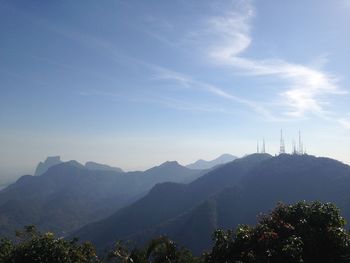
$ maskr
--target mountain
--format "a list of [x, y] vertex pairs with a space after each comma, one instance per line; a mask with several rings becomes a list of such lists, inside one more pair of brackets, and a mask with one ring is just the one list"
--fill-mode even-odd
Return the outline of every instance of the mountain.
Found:
[[168, 161], [160, 165], [147, 170], [144, 173], [144, 179], [148, 181], [156, 182], [158, 183], [167, 181], [172, 182], [178, 182], [187, 183], [192, 181], [200, 175], [204, 174], [208, 170], [202, 169], [202, 172], [198, 172], [197, 170], [188, 168], [181, 165], [175, 161]]
[[[0, 181], [0, 191], [5, 188], [12, 183], [14, 182], [9, 180], [11, 179], [8, 179], [8, 182], [5, 178], [4, 180]], [[2, 176], [1, 174], [0, 177]]]
[[89, 169], [90, 170], [110, 171], [114, 171], [119, 173], [123, 173], [124, 171], [120, 168], [116, 167], [112, 167], [108, 165], [104, 164], [100, 164], [95, 162], [90, 161], [85, 163], [85, 168]]
[[86, 224], [106, 217], [119, 209], [143, 196], [157, 183], [170, 181], [177, 182], [189, 182], [202, 175], [205, 171], [192, 170], [182, 166], [175, 162], [168, 162], [143, 172], [135, 172], [121, 173], [113, 170], [95, 169], [88, 168], [75, 161], [70, 161], [53, 166], [40, 176], [23, 176], [15, 183], [0, 191], [0, 235], [11, 236], [15, 230], [20, 229], [25, 225], [34, 224], [44, 231], [52, 231], [58, 234], [63, 235]]
[[191, 164], [186, 165], [187, 168], [194, 169], [209, 169], [215, 167], [215, 166], [224, 164], [232, 161], [236, 159], [237, 159], [237, 157], [229, 154], [224, 154], [215, 159], [210, 161], [203, 160], [201, 159]]
[[[109, 217], [100, 221], [87, 225], [72, 235], [77, 236], [84, 240], [92, 240], [98, 247], [111, 246], [116, 239], [127, 239], [132, 236], [138, 236], [133, 240], [142, 239], [147, 239], [158, 231], [153, 229], [164, 224], [167, 225], [173, 220], [178, 221], [177, 217], [184, 213], [186, 213], [206, 200], [211, 196], [221, 191], [231, 185], [235, 185], [251, 170], [262, 161], [273, 157], [267, 154], [255, 154], [234, 161], [209, 172], [191, 183], [187, 184], [168, 183], [158, 184], [144, 197], [129, 206], [118, 211]], [[166, 231], [163, 233], [170, 233]]]
[[51, 157], [47, 157], [47, 158], [44, 162], [40, 162], [37, 166], [34, 175], [41, 175], [45, 173], [49, 168], [55, 165], [62, 163], [61, 159], [60, 161], [60, 156], [53, 156]]
[[239, 224], [255, 224], [257, 213], [271, 209], [280, 201], [291, 203], [301, 200], [320, 200], [326, 202], [333, 202], [340, 207], [344, 217], [350, 219], [350, 167], [335, 160], [305, 155], [282, 155], [275, 157], [264, 154], [254, 154], [234, 161], [215, 169], [189, 184], [166, 183], [157, 185], [143, 198], [100, 221], [87, 225], [76, 232], [71, 236], [78, 236], [85, 240], [90, 240], [101, 248], [111, 246], [115, 240], [133, 240], [139, 245], [153, 237], [166, 234], [180, 244], [189, 247], [194, 253], [198, 254], [210, 247], [212, 231], [217, 228], [234, 228]]

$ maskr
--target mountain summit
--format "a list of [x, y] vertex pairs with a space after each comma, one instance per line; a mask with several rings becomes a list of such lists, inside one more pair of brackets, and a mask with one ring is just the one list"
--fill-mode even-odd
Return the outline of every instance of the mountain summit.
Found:
[[[27, 175], [22, 177], [15, 183], [0, 191], [0, 235], [11, 236], [19, 229], [26, 225], [36, 225], [40, 230], [52, 232], [63, 235], [88, 223], [105, 218], [119, 209], [145, 195], [155, 184], [166, 182], [188, 183], [203, 175], [206, 171], [189, 169], [180, 165], [176, 162], [167, 162], [143, 172], [139, 171], [122, 173], [120, 169], [91, 162], [83, 165], [75, 161], [62, 162], [58, 156], [49, 158], [40, 165], [38, 176]], [[43, 169], [48, 169], [42, 174]]]
[[38, 176], [44, 174], [49, 168], [58, 164], [62, 163], [60, 156], [50, 156], [52, 157], [47, 157], [47, 159], [43, 162], [41, 162], [37, 165], [34, 176], [35, 175]]
[[338, 161], [326, 158], [319, 158], [307, 155], [281, 155], [276, 157], [266, 154], [253, 154], [233, 161], [212, 170], [189, 184], [165, 183], [156, 185], [148, 194], [131, 205], [123, 208], [105, 219], [87, 225], [73, 235], [93, 242], [100, 248], [112, 246], [115, 240], [131, 240], [141, 245], [154, 236], [166, 235], [179, 243], [191, 249], [195, 254], [199, 254], [210, 247], [212, 233], [216, 228], [231, 229], [240, 224], [255, 224], [257, 213], [271, 209], [280, 201], [287, 203], [292, 203], [301, 200], [319, 200], [327, 202], [333, 202], [342, 209], [345, 218], [350, 218], [350, 195], [348, 190], [350, 186], [350, 167]]
[[108, 171], [112, 171], [120, 173], [121, 173], [125, 172], [120, 168], [118, 167], [114, 167], [104, 164], [102, 164], [90, 161], [85, 163], [85, 167], [90, 170]]
[[209, 161], [203, 160], [201, 159], [196, 161], [196, 162], [186, 165], [187, 168], [194, 169], [209, 169], [214, 167], [215, 166], [227, 163], [237, 159], [237, 157], [230, 154], [222, 154], [222, 155], [213, 160]]

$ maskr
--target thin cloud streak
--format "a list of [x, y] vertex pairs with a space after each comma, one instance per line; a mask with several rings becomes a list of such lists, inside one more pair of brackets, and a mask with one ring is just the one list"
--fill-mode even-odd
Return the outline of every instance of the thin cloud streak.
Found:
[[350, 130], [350, 119], [338, 119], [338, 123], [340, 124], [345, 128]]
[[[75, 30], [45, 21], [36, 17], [27, 17], [39, 24], [44, 26], [51, 31], [77, 42], [88, 48], [101, 52], [114, 61], [118, 63], [122, 60], [124, 63], [127, 62], [147, 68], [155, 73], [154, 79], [159, 78], [171, 80], [175, 81], [183, 86], [192, 88], [196, 87], [200, 90], [209, 92], [217, 96], [246, 106], [264, 117], [264, 118], [272, 121], [277, 119], [269, 111], [254, 101], [250, 101], [231, 94], [213, 85], [205, 83], [195, 80], [190, 77], [180, 73], [172, 71], [160, 66], [149, 63], [127, 55], [117, 48], [114, 43], [100, 37], [94, 36], [87, 33], [83, 34]], [[231, 23], [239, 23], [237, 28], [244, 28], [245, 23], [244, 19], [233, 19]], [[215, 24], [217, 26], [223, 25], [224, 21], [216, 21], [213, 19], [211, 23]], [[229, 27], [222, 27], [221, 29], [223, 33], [228, 33], [230, 29]], [[105, 92], [93, 92], [95, 96], [107, 95]], [[236, 34], [239, 38], [244, 39], [244, 34]], [[192, 106], [190, 107], [173, 107], [176, 108], [197, 108]], [[150, 35], [159, 40], [161, 39], [152, 34]], [[108, 94], [112, 97], [120, 96], [118, 95]], [[87, 93], [81, 92], [81, 95], [88, 95]], [[199, 105], [198, 109], [203, 109], [203, 107]], [[242, 51], [245, 47], [242, 44]], [[218, 111], [223, 112], [223, 109]], [[28, 14], [21, 14], [26, 16]], [[175, 47], [177, 45], [171, 45]], [[170, 105], [171, 103], [166, 104]]]
[[188, 88], [197, 89], [208, 92], [218, 97], [223, 98], [230, 101], [241, 104], [249, 108], [260, 115], [264, 116], [267, 120], [274, 121], [278, 119], [274, 116], [266, 109], [257, 103], [234, 95], [214, 85], [199, 81], [189, 76], [163, 68], [157, 67], [156, 68], [158, 72], [153, 79], [159, 80], [163, 79], [164, 80], [169, 80], [174, 81], [184, 87]]
[[222, 107], [218, 106], [212, 106], [200, 104], [195, 104], [183, 101], [178, 100], [171, 98], [162, 96], [160, 97], [153, 97], [131, 96], [127, 95], [113, 92], [109, 92], [93, 90], [86, 91], [81, 91], [77, 94], [84, 97], [99, 97], [114, 101], [128, 101], [134, 103], [138, 103], [155, 104], [160, 105], [164, 107], [173, 109], [181, 111], [200, 112], [218, 112], [222, 113], [233, 114], [233, 112], [228, 111]]
[[[250, 1], [238, 1], [240, 5], [231, 5], [235, 7], [222, 15], [209, 18], [206, 22], [204, 28], [197, 29], [192, 37], [197, 39], [196, 44], [200, 46], [204, 44], [205, 55], [218, 66], [231, 67], [236, 72], [254, 76], [275, 76], [286, 81], [285, 90], [278, 94], [281, 99], [277, 111], [271, 102], [262, 103], [238, 97], [222, 89], [210, 84], [201, 82], [186, 76], [126, 55], [116, 47], [114, 43], [99, 37], [81, 33], [54, 24], [46, 23], [37, 18], [33, 18], [38, 24], [43, 25], [48, 29], [82, 44], [87, 47], [103, 53], [108, 57], [118, 63], [128, 61], [149, 68], [157, 73], [161, 72], [160, 76], [176, 81], [187, 87], [198, 87], [219, 97], [227, 99], [246, 106], [271, 121], [282, 121], [291, 118], [305, 118], [308, 112], [327, 119], [328, 112], [325, 107], [329, 104], [325, 96], [330, 95], [337, 95], [347, 93], [338, 87], [338, 78], [319, 69], [315, 69], [308, 66], [293, 63], [280, 59], [272, 59], [258, 60], [249, 58], [244, 54], [249, 48], [252, 42], [250, 34], [252, 21], [255, 15], [255, 11]], [[274, 112], [283, 112], [278, 115]], [[157, 36], [150, 34], [159, 40]]]
[[260, 60], [248, 58], [244, 54], [250, 46], [252, 41], [250, 34], [251, 24], [255, 11], [250, 1], [246, 1], [241, 10], [229, 11], [225, 14], [221, 16], [212, 18], [206, 23], [209, 29], [205, 35], [205, 39], [210, 35], [216, 39], [215, 43], [210, 44], [205, 53], [215, 65], [232, 67], [235, 71], [240, 70], [244, 73], [254, 76], [275, 76], [286, 81], [286, 90], [278, 94], [283, 102], [283, 114], [287, 117], [301, 118], [305, 117], [309, 112], [319, 116], [325, 116], [327, 112], [324, 105], [328, 103], [324, 97], [328, 95], [337, 95], [346, 93], [337, 86], [337, 78], [321, 70], [317, 70], [307, 66], [293, 63], [280, 59], [272, 59]]

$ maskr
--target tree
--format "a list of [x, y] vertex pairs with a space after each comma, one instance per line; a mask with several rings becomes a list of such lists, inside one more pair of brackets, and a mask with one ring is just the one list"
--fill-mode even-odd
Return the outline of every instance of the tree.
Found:
[[145, 251], [142, 249], [134, 248], [130, 250], [130, 248], [129, 250], [130, 244], [126, 244], [120, 241], [117, 241], [113, 250], [108, 253], [107, 260], [108, 262], [127, 263], [148, 263]]
[[14, 246], [12, 242], [9, 240], [5, 238], [1, 238], [0, 241], [0, 262], [10, 262], [9, 260], [11, 257], [14, 250]]
[[[143, 247], [130, 249], [130, 244], [126, 244], [119, 241], [109, 255], [106, 261], [122, 263], [234, 263], [329, 263], [334, 262], [341, 263], [350, 262], [350, 234], [344, 229], [345, 221], [340, 215], [340, 211], [332, 204], [316, 202], [309, 203], [299, 202], [293, 205], [279, 204], [269, 215], [261, 215], [256, 226], [241, 225], [235, 231], [231, 230], [226, 231], [218, 230], [214, 232], [214, 245], [209, 253], [200, 258], [194, 257], [189, 250], [178, 246], [175, 242], [164, 236], [153, 239]], [[79, 244], [77, 238], [70, 241], [55, 237], [51, 232], [42, 234], [33, 226], [27, 226], [23, 231], [17, 232], [18, 241], [14, 242], [4, 238], [0, 239], [0, 263], [7, 263], [85, 263], [101, 263], [96, 254], [94, 246], [87, 242]]]
[[214, 234], [214, 245], [210, 253], [206, 255], [206, 262], [210, 263], [231, 262], [257, 263], [264, 262], [274, 263], [275, 262], [297, 263], [336, 262], [350, 262], [350, 237], [348, 232], [344, 229], [345, 221], [340, 215], [339, 211], [333, 204], [329, 203], [311, 202], [313, 203], [299, 202], [293, 205], [279, 204], [270, 214], [261, 216], [256, 227], [251, 227], [246, 225], [242, 225], [237, 228], [235, 232], [218, 230]]
[[43, 234], [37, 231], [34, 226], [26, 226], [24, 230], [15, 234], [19, 240], [15, 243], [7, 239], [2, 239], [0, 242], [0, 262], [7, 263], [15, 263], [19, 262], [34, 263], [96, 263], [100, 262], [96, 255], [95, 250], [92, 244], [87, 242], [78, 245], [77, 238], [70, 241], [55, 237], [53, 233], [48, 232]]
[[131, 250], [129, 250], [128, 245], [125, 245], [120, 242], [117, 242], [115, 248], [109, 255], [110, 260], [122, 263], [195, 263], [200, 262], [199, 259], [194, 258], [190, 251], [183, 248], [179, 248], [175, 242], [164, 236], [159, 236], [161, 237], [153, 239], [143, 248], [134, 248]]

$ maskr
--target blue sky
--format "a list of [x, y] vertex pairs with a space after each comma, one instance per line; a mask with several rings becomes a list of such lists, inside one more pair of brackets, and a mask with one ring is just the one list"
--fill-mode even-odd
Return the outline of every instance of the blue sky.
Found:
[[265, 138], [267, 151], [273, 154], [278, 153], [280, 128], [284, 130], [287, 151], [291, 150], [292, 141], [301, 129], [307, 150], [310, 154], [333, 157], [350, 164], [350, 108], [349, 104], [350, 18], [350, 0], [308, 0], [278, 1], [274, 0], [190, 1], [181, 0], [167, 1], [137, 1], [133, 0], [77, 1], [1, 0], [0, 5], [0, 146], [0, 175], [6, 177], [32, 172], [37, 162], [49, 155], [61, 155], [64, 160], [75, 159], [82, 162], [92, 160], [118, 166], [127, 170], [147, 168], [168, 160], [177, 160], [184, 165], [199, 158], [210, 159], [222, 153], [231, 153], [239, 156], [256, 151], [256, 141]]

